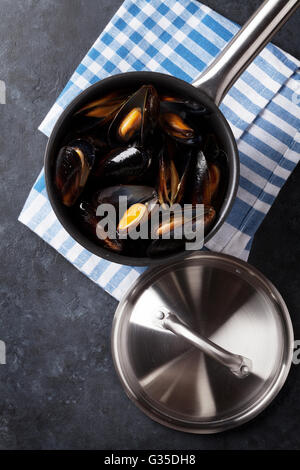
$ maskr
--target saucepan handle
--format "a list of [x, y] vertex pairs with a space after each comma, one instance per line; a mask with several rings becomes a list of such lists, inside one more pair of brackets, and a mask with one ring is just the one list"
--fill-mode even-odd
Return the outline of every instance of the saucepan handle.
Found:
[[224, 96], [242, 73], [263, 48], [270, 40], [276, 32], [287, 20], [297, 8], [300, 4], [300, 0], [265, 0], [258, 9], [213, 62], [202, 74], [197, 77], [193, 83], [194, 86], [202, 90], [213, 99], [218, 106]]
[[218, 362], [229, 369], [231, 373], [240, 378], [248, 376], [252, 369], [252, 361], [246, 357], [236, 354], [230, 352], [201, 335], [193, 331], [181, 322], [175, 314], [171, 312], [160, 311], [157, 316], [157, 317], [160, 322], [162, 327], [172, 332], [176, 335], [184, 339]]

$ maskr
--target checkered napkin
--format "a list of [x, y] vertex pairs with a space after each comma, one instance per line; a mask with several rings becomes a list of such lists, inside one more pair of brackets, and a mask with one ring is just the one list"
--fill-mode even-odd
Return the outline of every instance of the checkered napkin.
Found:
[[[241, 178], [236, 201], [224, 225], [207, 245], [209, 249], [234, 255], [247, 260], [254, 234], [271, 206], [279, 191], [298, 162], [300, 150], [300, 76], [299, 61], [270, 43], [242, 75], [223, 101], [221, 109], [231, 126], [238, 143], [241, 166]], [[238, 26], [206, 6], [191, 0], [126, 0], [84, 58], [41, 125], [40, 130], [49, 136], [59, 116], [73, 98], [90, 85], [113, 74], [138, 70], [151, 70], [173, 75], [190, 82], [214, 59], [238, 30]], [[145, 268], [123, 266], [106, 261], [88, 252], [72, 239], [57, 220], [47, 198], [44, 175], [42, 170], [28, 197], [19, 219], [64, 256], [82, 272], [116, 298], [120, 299], [123, 294]]]

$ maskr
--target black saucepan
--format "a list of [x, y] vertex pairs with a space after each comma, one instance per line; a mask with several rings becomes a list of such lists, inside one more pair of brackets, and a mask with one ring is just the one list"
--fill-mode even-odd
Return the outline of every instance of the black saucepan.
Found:
[[144, 84], [153, 84], [159, 92], [167, 91], [169, 95], [178, 95], [202, 103], [209, 109], [211, 125], [217, 135], [222, 147], [227, 152], [229, 176], [227, 191], [216, 221], [213, 227], [205, 237], [205, 243], [217, 232], [227, 217], [236, 196], [239, 178], [239, 160], [237, 146], [230, 127], [218, 106], [225, 94], [247, 66], [259, 52], [279, 28], [295, 10], [299, 6], [300, 0], [266, 0], [263, 4], [206, 71], [191, 84], [171, 76], [154, 72], [131, 72], [112, 76], [91, 86], [75, 98], [62, 114], [56, 124], [49, 139], [45, 154], [45, 173], [47, 192], [53, 209], [58, 219], [70, 235], [81, 245], [94, 254], [111, 261], [123, 264], [138, 266], [158, 264], [175, 259], [182, 256], [183, 252], [155, 258], [142, 258], [127, 256], [109, 251], [95, 242], [91, 241], [80, 229], [70, 214], [69, 210], [62, 203], [58, 195], [54, 182], [54, 168], [57, 155], [62, 141], [70, 129], [72, 115], [86, 104], [117, 89], [124, 88], [135, 89]]

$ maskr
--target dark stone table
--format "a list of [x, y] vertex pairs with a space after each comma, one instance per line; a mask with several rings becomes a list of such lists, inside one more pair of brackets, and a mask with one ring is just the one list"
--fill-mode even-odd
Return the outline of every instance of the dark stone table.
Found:
[[[113, 367], [110, 349], [111, 324], [117, 302], [89, 280], [37, 236], [16, 220], [31, 187], [42, 166], [46, 138], [36, 129], [81, 59], [120, 5], [121, 0], [0, 0], [0, 79], [7, 83], [7, 105], [0, 105], [1, 206], [1, 283], [0, 338], [7, 344], [7, 365], [0, 365], [0, 449], [96, 449], [293, 449], [299, 447], [300, 421], [300, 367], [293, 366], [283, 390], [268, 409], [252, 422], [236, 430], [213, 436], [196, 436], [173, 431], [153, 422], [142, 414], [125, 396]], [[293, 320], [296, 338], [300, 338], [300, 201], [299, 186], [300, 170], [299, 166], [286, 184], [257, 234], [249, 260], [272, 280], [285, 298]], [[243, 23], [261, 2], [257, 0], [234, 0], [224, 2], [209, 0], [203, 2], [238, 22]], [[274, 43], [300, 58], [299, 31], [300, 10], [275, 37]]]

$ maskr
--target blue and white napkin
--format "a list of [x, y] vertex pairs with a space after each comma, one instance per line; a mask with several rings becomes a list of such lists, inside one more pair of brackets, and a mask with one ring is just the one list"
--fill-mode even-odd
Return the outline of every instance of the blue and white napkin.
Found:
[[[290, 55], [270, 43], [242, 75], [223, 101], [221, 109], [231, 126], [238, 143], [241, 166], [241, 175], [237, 198], [228, 219], [219, 231], [206, 246], [212, 250], [231, 254], [246, 260], [256, 231], [280, 190], [299, 160], [300, 146], [300, 62]], [[134, 70], [151, 70], [174, 75], [190, 83], [216, 57], [238, 30], [238, 26], [206, 6], [192, 0], [126, 0], [120, 8], [79, 65], [56, 102], [39, 128], [48, 137], [59, 116], [72, 99], [88, 86], [110, 75]], [[26, 225], [64, 256], [82, 272], [116, 298], [120, 299], [123, 294], [145, 268], [123, 266], [106, 261], [88, 252], [70, 237], [57, 220], [48, 200], [45, 185], [43, 169], [30, 193], [18, 220]]]

